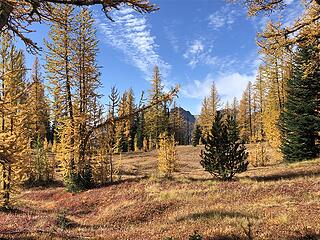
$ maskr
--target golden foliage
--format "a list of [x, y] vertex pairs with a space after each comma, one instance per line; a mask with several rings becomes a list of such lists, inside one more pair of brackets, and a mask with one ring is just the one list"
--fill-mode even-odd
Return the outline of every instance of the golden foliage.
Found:
[[160, 138], [159, 144], [158, 155], [158, 169], [160, 176], [163, 176], [170, 177], [175, 170], [176, 170], [178, 158], [176, 150], [174, 136], [170, 136], [169, 137], [167, 133], [162, 133], [159, 138]]
[[205, 97], [202, 103], [202, 107], [201, 110], [197, 123], [201, 128], [202, 129], [203, 139], [206, 139], [210, 131], [216, 115], [216, 113], [218, 109], [220, 101], [216, 87], [214, 83], [212, 83], [211, 89], [209, 97]]
[[30, 142], [28, 128], [28, 113], [26, 103], [27, 94], [26, 93], [27, 85], [25, 82], [25, 76], [24, 57], [21, 51], [17, 51], [11, 40], [12, 40], [8, 34], [1, 34], [0, 60], [0, 87], [1, 85], [0, 94], [0, 109], [1, 113], [0, 120], [0, 184], [0, 206], [9, 207], [12, 193], [14, 193], [25, 179], [27, 168], [24, 166], [28, 166], [30, 157]]

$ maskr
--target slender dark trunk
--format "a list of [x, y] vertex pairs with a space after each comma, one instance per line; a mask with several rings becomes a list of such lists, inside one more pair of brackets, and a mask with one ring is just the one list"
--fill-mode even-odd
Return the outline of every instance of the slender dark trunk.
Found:
[[250, 83], [248, 90], [248, 104], [249, 118], [249, 122], [250, 138], [250, 142], [251, 142], [253, 134], [252, 125], [252, 95], [251, 97], [252, 93], [251, 85]]
[[[5, 69], [3, 69], [2, 74], [2, 84], [1, 95], [1, 99], [4, 103], [5, 101], [5, 81], [4, 77], [5, 73]], [[1, 113], [2, 117], [1, 122], [2, 126], [1, 124], [2, 132], [6, 131], [5, 130], [5, 114], [2, 110], [2, 115]], [[3, 57], [2, 59], [3, 59], [2, 65], [3, 63], [3, 66], [5, 66], [5, 62]]]
[[68, 24], [69, 26], [68, 20], [66, 20], [65, 25], [64, 47], [65, 47], [64, 59], [65, 63], [66, 84], [67, 102], [69, 117], [70, 122], [71, 126], [71, 133], [70, 140], [71, 150], [70, 169], [71, 171], [75, 170], [75, 165], [74, 152], [73, 148], [74, 146], [74, 126], [75, 128], [73, 109], [72, 96], [71, 89], [70, 68], [69, 54], [68, 50], [70, 46], [69, 47], [69, 42], [67, 34], [68, 34]]
[[279, 78], [278, 67], [278, 63], [276, 60], [276, 74], [275, 72], [276, 76], [276, 77], [275, 81], [276, 80], [278, 99], [280, 111], [282, 108], [282, 103], [281, 96], [280, 87]]
[[3, 205], [5, 208], [9, 207], [10, 200], [10, 196], [11, 180], [11, 164], [9, 163], [8, 162], [7, 167], [4, 163], [3, 166], [3, 170], [2, 174], [3, 180]]
[[0, 32], [2, 32], [4, 28], [8, 23], [9, 17], [11, 13], [13, 10], [13, 6], [10, 4], [6, 2], [2, 1], [1, 3], [0, 1]]
[[260, 94], [259, 98], [260, 110], [259, 108], [260, 112], [260, 131], [261, 137], [262, 139], [260, 140], [264, 140], [264, 134], [263, 117], [263, 94], [262, 81], [261, 72], [259, 75], [259, 96]]
[[111, 149], [111, 151], [109, 155], [110, 169], [110, 182], [113, 183], [113, 152], [112, 154], [113, 149]]

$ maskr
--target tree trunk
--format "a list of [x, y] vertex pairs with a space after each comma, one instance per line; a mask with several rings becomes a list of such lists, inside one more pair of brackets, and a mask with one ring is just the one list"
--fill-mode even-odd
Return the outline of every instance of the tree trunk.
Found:
[[4, 164], [3, 166], [3, 170], [2, 174], [3, 178], [3, 207], [7, 208], [9, 207], [10, 197], [11, 179], [11, 165], [9, 162], [7, 166]]
[[2, 2], [4, 1], [0, 2], [0, 31], [1, 33], [6, 25], [7, 25], [9, 17], [13, 9], [13, 6], [6, 2]]

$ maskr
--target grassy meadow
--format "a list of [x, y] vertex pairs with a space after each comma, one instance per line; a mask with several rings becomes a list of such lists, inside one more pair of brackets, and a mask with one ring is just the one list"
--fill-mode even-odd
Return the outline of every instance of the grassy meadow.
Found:
[[156, 151], [145, 153], [128, 153], [116, 157], [118, 171], [117, 182], [111, 185], [98, 188], [79, 193], [67, 193], [61, 185], [57, 184], [48, 188], [31, 188], [22, 190], [16, 201], [16, 207], [14, 211], [6, 212], [0, 212], [0, 239], [142, 239], [188, 239], [196, 231], [205, 239], [320, 239], [320, 159], [293, 164], [285, 164], [275, 160], [263, 167], [249, 167], [248, 171], [237, 176], [234, 181], [224, 182], [213, 179], [208, 173], [204, 172], [199, 163], [200, 159], [199, 154], [202, 147], [178, 146], [179, 166], [172, 179], [160, 179], [156, 177], [157, 159]]

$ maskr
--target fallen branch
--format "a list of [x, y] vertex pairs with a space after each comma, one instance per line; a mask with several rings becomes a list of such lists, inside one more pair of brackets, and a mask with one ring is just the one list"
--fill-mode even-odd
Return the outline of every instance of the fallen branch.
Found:
[[140, 113], [145, 111], [161, 103], [165, 102], [170, 101], [175, 97], [177, 96], [179, 90], [179, 86], [177, 86], [177, 87], [173, 89], [167, 94], [160, 98], [153, 101], [153, 102], [148, 105], [144, 105], [136, 110], [130, 114], [127, 114], [119, 117], [106, 119], [104, 122], [95, 126], [90, 130], [88, 132], [83, 140], [84, 141], [80, 144], [84, 146], [83, 147], [82, 149], [86, 149], [87, 144], [92, 133], [97, 130], [107, 126], [124, 120], [137, 115]]

